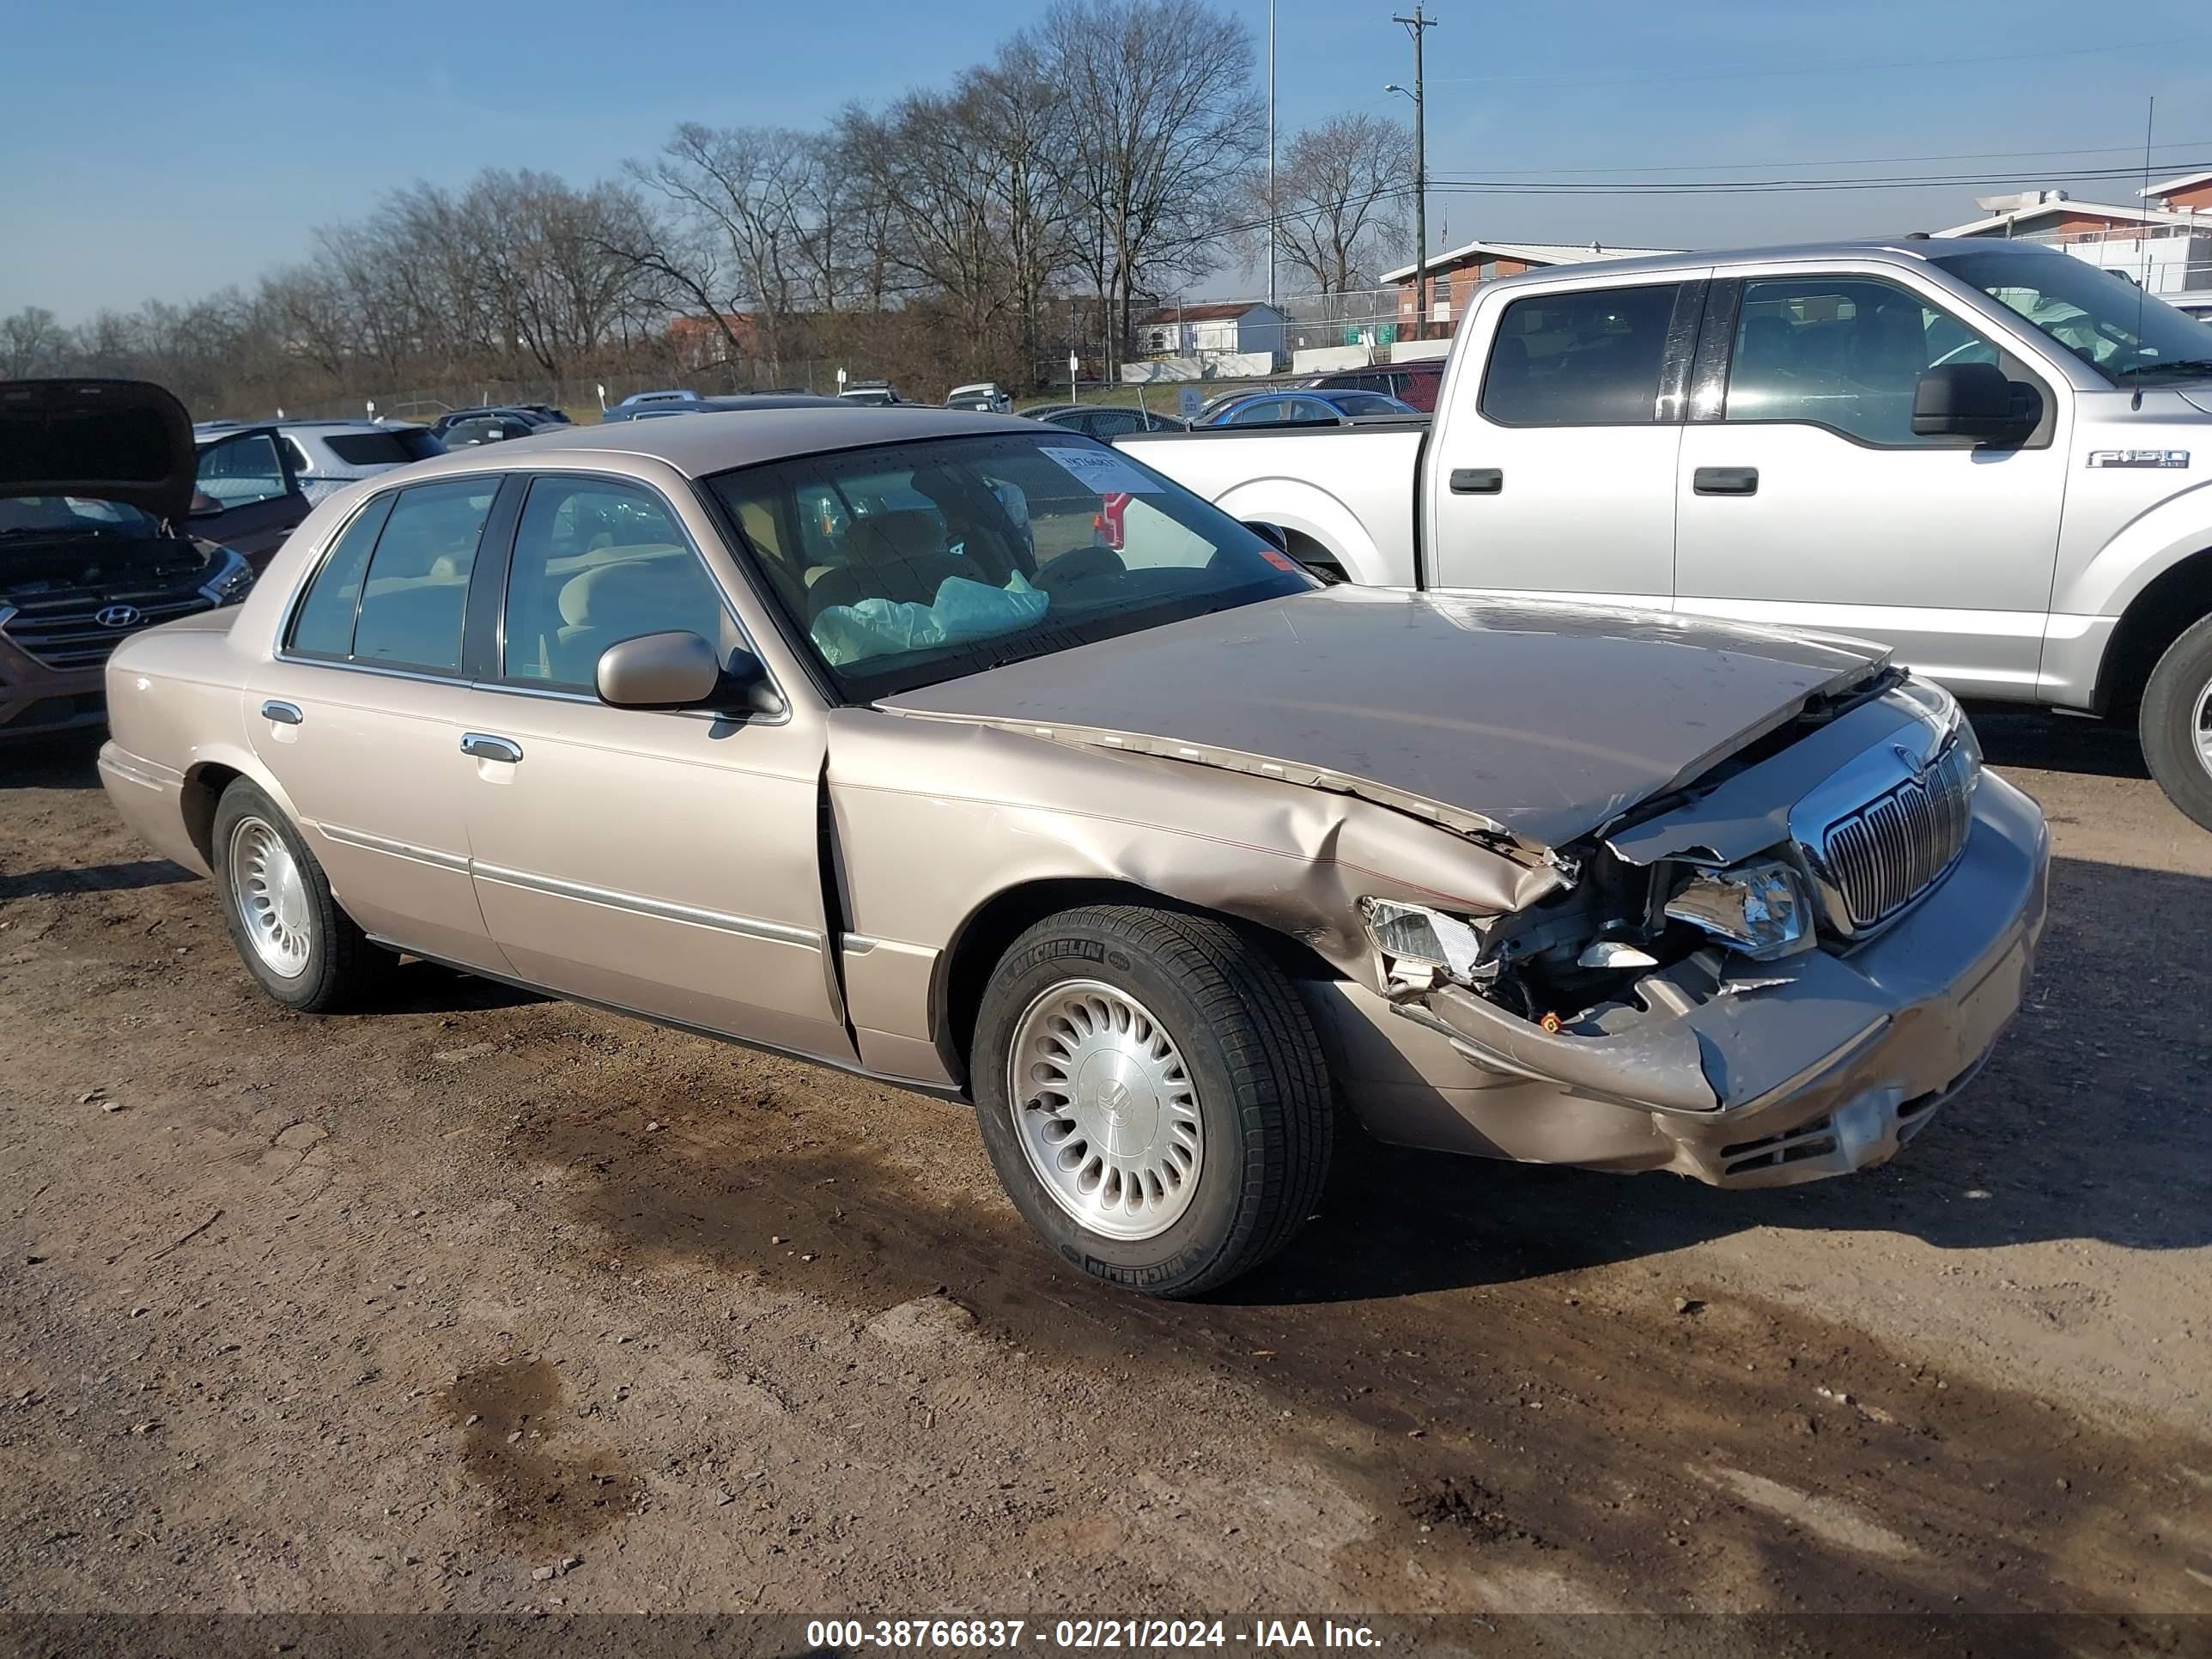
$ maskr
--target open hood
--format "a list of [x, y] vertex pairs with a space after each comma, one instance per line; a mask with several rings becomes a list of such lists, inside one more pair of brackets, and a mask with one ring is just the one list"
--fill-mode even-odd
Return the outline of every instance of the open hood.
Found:
[[1868, 677], [1887, 659], [1882, 647], [1668, 614], [1495, 600], [1346, 586], [1220, 612], [992, 670], [884, 701], [890, 713], [983, 722], [1059, 741], [1135, 750], [1354, 793], [1468, 833], [1502, 832], [1538, 847], [1556, 848], [1706, 769], [1789, 720], [1809, 701]]
[[58, 495], [102, 500], [128, 505], [164, 520], [181, 520], [190, 507], [196, 484], [197, 455], [189, 415], [173, 394], [151, 383], [123, 380], [88, 379], [0, 381], [0, 496]]

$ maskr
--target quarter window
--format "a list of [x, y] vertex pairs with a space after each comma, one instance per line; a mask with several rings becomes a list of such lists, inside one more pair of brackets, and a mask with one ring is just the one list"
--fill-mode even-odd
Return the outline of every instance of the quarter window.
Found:
[[1485, 416], [1501, 423], [1524, 427], [1650, 423], [1654, 421], [1666, 343], [1680, 288], [1679, 283], [1534, 295], [1505, 307], [1485, 374], [1480, 406]]
[[682, 629], [706, 638], [725, 655], [744, 644], [720, 592], [663, 501], [646, 489], [601, 481], [544, 478], [532, 483], [519, 526], [509, 574], [501, 650], [501, 677], [520, 683], [587, 691], [594, 686], [599, 655], [614, 643], [649, 634]]
[[1939, 364], [1999, 362], [1999, 352], [1988, 340], [1898, 285], [1874, 279], [1829, 277], [1747, 282], [1737, 322], [1723, 418], [1730, 422], [1795, 422], [1821, 425], [1867, 442], [1887, 446], [1942, 445], [1956, 440], [1916, 437], [1911, 428], [1916, 385], [1924, 370]]

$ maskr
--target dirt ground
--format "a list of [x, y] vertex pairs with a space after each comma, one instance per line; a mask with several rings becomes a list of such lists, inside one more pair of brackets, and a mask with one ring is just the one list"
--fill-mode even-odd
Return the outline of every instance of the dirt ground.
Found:
[[418, 967], [389, 1012], [330, 1021], [292, 1017], [258, 995], [231, 953], [207, 886], [153, 859], [118, 826], [82, 743], [0, 757], [0, 1610], [625, 1610], [1189, 1613], [1745, 1610], [2212, 1613], [2212, 841], [2165, 805], [2121, 738], [2011, 715], [1984, 722], [1992, 757], [2043, 802], [2057, 828], [2054, 915], [2032, 1002], [1981, 1082], [1890, 1168], [1771, 1194], [1349, 1149], [1321, 1217], [1271, 1269], [1202, 1305], [1148, 1304], [1072, 1278], [1030, 1243], [998, 1193], [963, 1109]]

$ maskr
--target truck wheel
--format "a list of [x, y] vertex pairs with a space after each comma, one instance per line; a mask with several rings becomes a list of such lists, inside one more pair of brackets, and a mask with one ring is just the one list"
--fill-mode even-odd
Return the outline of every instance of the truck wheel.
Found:
[[971, 1068], [983, 1138], [1002, 1184], [1030, 1225], [1067, 1261], [1099, 1279], [1160, 1297], [1196, 1296], [1245, 1273], [1279, 1250], [1315, 1209], [1328, 1169], [1334, 1124], [1322, 1050], [1303, 1003], [1280, 968], [1223, 921], [1136, 906], [1107, 905], [1057, 914], [1024, 933], [1000, 962], [981, 1001]]
[[2140, 710], [2140, 738], [2150, 772], [2173, 805], [2200, 825], [2212, 830], [2212, 617], [2206, 617], [2183, 633], [2159, 660], [2148, 681]]
[[227, 927], [246, 966], [271, 998], [297, 1011], [319, 1013], [359, 1004], [381, 988], [397, 958], [370, 941], [337, 905], [322, 867], [281, 811], [256, 786], [242, 779], [230, 783], [218, 802], [214, 821], [211, 860]]

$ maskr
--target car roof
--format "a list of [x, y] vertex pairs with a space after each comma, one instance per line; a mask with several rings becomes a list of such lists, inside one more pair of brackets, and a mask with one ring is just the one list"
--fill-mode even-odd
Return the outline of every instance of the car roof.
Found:
[[1036, 436], [1036, 423], [1024, 418], [915, 405], [875, 408], [838, 407], [811, 401], [803, 405], [706, 411], [683, 418], [548, 428], [474, 453], [417, 464], [410, 476], [428, 477], [443, 471], [497, 470], [524, 456], [583, 459], [595, 455], [649, 459], [665, 463], [687, 477], [701, 477], [731, 469], [814, 453], [944, 437], [972, 436], [994, 430]]
[[2017, 240], [1983, 238], [1930, 238], [1910, 237], [1792, 244], [1698, 251], [1619, 259], [1595, 259], [1501, 276], [1482, 285], [1484, 291], [1545, 284], [1560, 278], [1642, 274], [1667, 275], [1723, 264], [1753, 262], [1814, 262], [1841, 258], [1870, 259], [1900, 265], [1937, 264], [1974, 252], [1988, 252], [1992, 246], [2063, 258], [2071, 258], [2062, 251]]
[[263, 421], [220, 420], [196, 423], [196, 432], [226, 430], [271, 428], [283, 432], [362, 432], [428, 430], [422, 423], [411, 422], [338, 419], [304, 419], [287, 418]]

